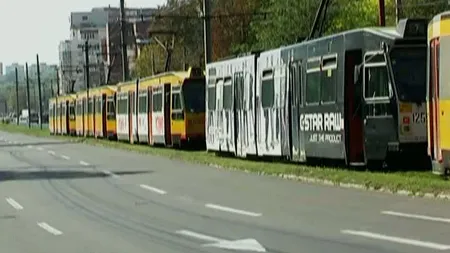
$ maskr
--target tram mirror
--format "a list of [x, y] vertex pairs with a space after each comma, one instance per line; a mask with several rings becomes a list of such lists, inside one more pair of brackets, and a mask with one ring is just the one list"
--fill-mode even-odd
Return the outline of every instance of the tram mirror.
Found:
[[392, 98], [394, 94], [393, 93], [393, 89], [391, 84], [390, 81], [388, 86], [389, 88], [389, 98]]
[[388, 54], [388, 45], [383, 41], [381, 44], [381, 49], [382, 49], [384, 54]]

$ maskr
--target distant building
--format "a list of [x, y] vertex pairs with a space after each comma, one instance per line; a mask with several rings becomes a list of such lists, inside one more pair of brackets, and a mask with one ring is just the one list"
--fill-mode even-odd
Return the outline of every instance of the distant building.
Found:
[[[120, 8], [115, 8], [107, 7], [105, 8], [94, 8], [88, 12], [73, 12], [70, 16], [70, 39], [61, 42], [59, 47], [60, 69], [60, 82], [63, 93], [73, 90], [73, 92], [86, 87], [85, 79], [85, 67], [84, 44], [87, 39], [89, 42], [89, 69], [90, 83], [91, 87], [107, 83], [115, 83], [121, 80], [122, 73], [120, 23], [119, 24], [120, 12]], [[128, 48], [129, 68], [133, 67], [137, 51], [135, 46], [136, 42], [135, 30], [132, 23], [142, 19], [142, 17], [147, 17], [153, 14], [157, 10], [152, 8], [144, 9], [126, 9], [128, 25], [128, 33], [127, 40]]]
[[25, 78], [25, 70], [24, 65], [21, 65], [17, 63], [13, 63], [13, 64], [5, 66], [5, 73], [4, 71], [5, 76], [11, 76], [15, 78], [15, 70], [17, 67], [18, 72], [18, 76], [20, 80], [21, 79]]

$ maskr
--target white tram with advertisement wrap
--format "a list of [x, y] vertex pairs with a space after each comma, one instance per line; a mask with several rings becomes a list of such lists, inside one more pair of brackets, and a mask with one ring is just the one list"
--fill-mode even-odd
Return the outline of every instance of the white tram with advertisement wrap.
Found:
[[410, 19], [400, 21], [397, 27], [382, 27], [358, 29], [260, 53], [223, 60], [208, 64], [206, 69], [208, 90], [206, 96], [207, 111], [206, 118], [206, 141], [208, 151], [228, 152], [241, 157], [249, 155], [283, 157], [289, 160], [303, 162], [311, 158], [341, 160], [350, 165], [366, 166], [371, 161], [392, 163], [405, 154], [411, 162], [423, 161], [427, 165], [425, 103], [427, 48], [426, 20]]

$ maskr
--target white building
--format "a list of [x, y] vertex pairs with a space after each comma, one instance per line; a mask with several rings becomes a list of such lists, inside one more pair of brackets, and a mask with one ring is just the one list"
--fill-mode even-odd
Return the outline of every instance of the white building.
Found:
[[[104, 84], [108, 81], [113, 82], [118, 81], [121, 74], [121, 50], [118, 44], [120, 44], [120, 26], [118, 22], [120, 17], [120, 8], [115, 8], [107, 7], [105, 8], [94, 8], [88, 12], [72, 12], [70, 18], [70, 39], [61, 42], [59, 47], [60, 67], [60, 79], [62, 92], [75, 91], [86, 87], [85, 78], [85, 58], [83, 49], [85, 41], [89, 40], [90, 87], [92, 87]], [[135, 22], [154, 13], [156, 9], [150, 8], [145, 9], [126, 9], [127, 22]], [[132, 67], [136, 56], [132, 46], [128, 48], [129, 67]], [[127, 44], [131, 44], [133, 32], [130, 28], [130, 38], [127, 38]], [[71, 84], [73, 84], [73, 89], [69, 89]]]

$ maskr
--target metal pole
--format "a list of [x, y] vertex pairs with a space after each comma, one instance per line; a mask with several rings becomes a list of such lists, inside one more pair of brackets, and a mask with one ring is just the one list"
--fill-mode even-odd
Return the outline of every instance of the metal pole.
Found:
[[59, 96], [60, 92], [60, 85], [59, 74], [58, 67], [55, 67], [56, 75], [57, 92], [56, 96]]
[[[89, 102], [90, 104], [89, 97], [90, 82], [89, 61], [89, 44], [87, 39], [85, 42], [84, 48], [85, 58], [85, 72], [87, 96], [87, 119], [87, 126], [89, 129], [89, 113], [91, 113], [89, 110]], [[85, 135], [86, 135], [88, 131], [85, 131]], [[91, 109], [92, 111], [92, 108]]]
[[19, 125], [20, 112], [19, 105], [19, 93], [18, 95], [19, 90], [18, 85], [19, 87], [18, 76], [18, 70], [16, 66], [15, 71], [15, 76], [16, 92], [16, 117], [17, 125]]
[[212, 61], [212, 44], [211, 23], [211, 1], [209, 0], [203, 0], [204, 23], [204, 36], [205, 56], [205, 66], [206, 68], [206, 64]]
[[126, 22], [125, 5], [124, 0], [120, 0], [120, 12], [121, 30], [122, 58], [122, 62], [123, 80], [124, 82], [128, 80], [129, 76], [128, 62], [127, 47], [127, 31]]
[[27, 94], [27, 102], [28, 118], [28, 127], [31, 128], [31, 123], [30, 118], [31, 114], [30, 109], [30, 98], [29, 81], [28, 68], [28, 64], [27, 62], [25, 66], [26, 70], [26, 78]]
[[37, 71], [38, 87], [39, 105], [39, 119], [40, 129], [42, 129], [42, 99], [41, 86], [40, 71], [40, 67], [39, 56], [37, 53], [36, 57], [37, 63]]
[[380, 26], [384, 27], [385, 25], [385, 0], [379, 0], [379, 26]]

